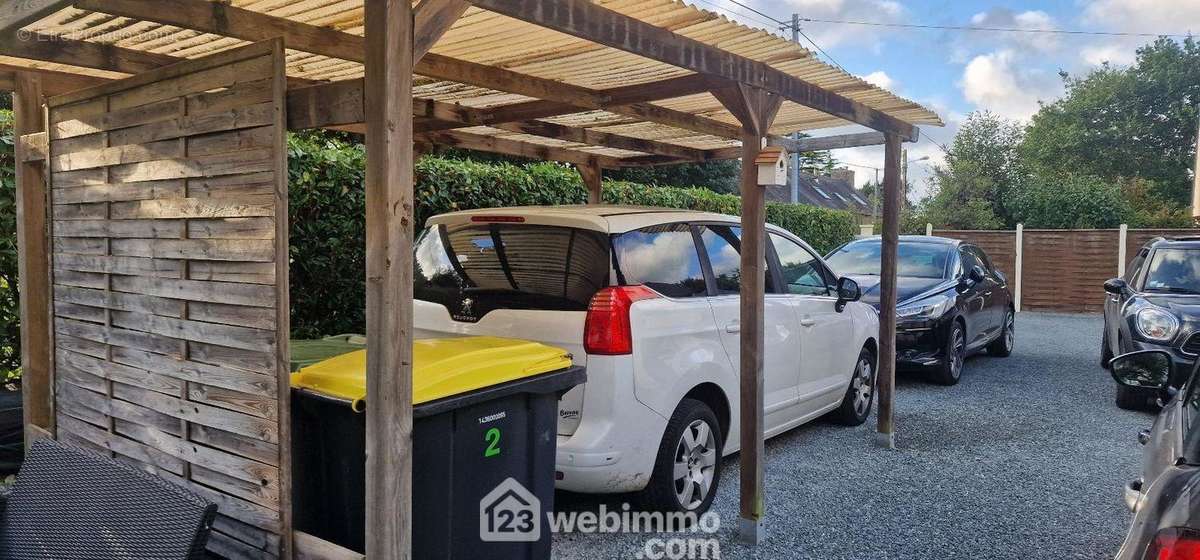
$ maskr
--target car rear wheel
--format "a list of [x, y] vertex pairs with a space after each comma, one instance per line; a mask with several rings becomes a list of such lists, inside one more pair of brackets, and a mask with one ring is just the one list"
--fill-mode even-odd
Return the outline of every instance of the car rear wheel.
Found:
[[1002, 324], [1003, 331], [999, 337], [988, 345], [987, 350], [990, 355], [1001, 357], [1006, 357], [1010, 355], [1014, 347], [1015, 341], [1015, 315], [1012, 309], [1008, 309], [1005, 313], [1003, 326]]
[[858, 357], [850, 384], [840, 406], [830, 414], [830, 418], [837, 423], [849, 426], [861, 425], [869, 417], [875, 391], [875, 359], [869, 348], [863, 347]]
[[651, 509], [666, 512], [693, 512], [701, 515], [709, 509], [717, 491], [721, 469], [720, 460], [723, 447], [722, 431], [716, 416], [710, 407], [696, 399], [684, 399], [676, 409], [668, 423], [658, 453], [651, 479], [642, 496], [646, 506]]
[[941, 364], [937, 365], [932, 379], [937, 383], [948, 386], [957, 384], [960, 380], [966, 353], [965, 333], [962, 324], [956, 319], [951, 325], [944, 357]]

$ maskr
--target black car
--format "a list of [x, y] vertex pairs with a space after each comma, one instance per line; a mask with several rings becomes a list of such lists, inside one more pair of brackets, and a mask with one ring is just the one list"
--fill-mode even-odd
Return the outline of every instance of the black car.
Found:
[[1200, 550], [1200, 374], [1195, 366], [1178, 369], [1180, 363], [1171, 350], [1141, 350], [1111, 359], [1112, 375], [1120, 386], [1149, 392], [1165, 403], [1151, 429], [1141, 431], [1136, 438], [1145, 446], [1141, 477], [1127, 484], [1124, 490], [1125, 504], [1135, 512], [1132, 523], [1116, 560], [1150, 560], [1184, 558], [1196, 558]]
[[[902, 367], [923, 369], [932, 372], [934, 381], [947, 385], [955, 384], [960, 380], [964, 358], [983, 349], [996, 356], [1008, 356], [1013, 349], [1015, 322], [1013, 299], [1004, 275], [994, 267], [985, 252], [977, 246], [959, 240], [930, 236], [900, 236], [897, 266], [897, 364]], [[854, 279], [862, 289], [862, 300], [879, 308], [879, 277], [882, 245], [879, 237], [854, 240], [826, 256], [827, 263], [839, 274]]]
[[[1178, 375], [1186, 375], [1200, 352], [1200, 237], [1156, 238], [1141, 248], [1129, 264], [1124, 277], [1111, 279], [1105, 282], [1104, 327], [1101, 346], [1101, 364], [1107, 368], [1113, 356], [1138, 350], [1161, 349], [1171, 354]], [[1123, 409], [1145, 409], [1155, 400], [1153, 392], [1118, 384], [1115, 403]]]

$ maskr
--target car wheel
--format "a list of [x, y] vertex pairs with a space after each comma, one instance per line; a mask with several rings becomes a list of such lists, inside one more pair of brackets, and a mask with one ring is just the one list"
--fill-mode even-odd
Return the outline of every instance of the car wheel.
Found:
[[1122, 385], [1118, 385], [1116, 389], [1116, 398], [1115, 400], [1117, 407], [1125, 410], [1142, 411], [1152, 410], [1155, 408], [1151, 403], [1155, 393], [1148, 391]]
[[833, 421], [848, 426], [858, 426], [865, 422], [870, 413], [875, 391], [875, 360], [873, 354], [868, 348], [864, 347], [858, 356], [851, 381], [841, 404], [830, 416]]
[[666, 512], [693, 512], [698, 515], [708, 511], [717, 491], [721, 468], [720, 461], [723, 445], [721, 428], [716, 416], [710, 407], [698, 400], [684, 399], [676, 409], [669, 421], [659, 449], [651, 479], [642, 497], [647, 507], [654, 510]]
[[987, 350], [990, 355], [1001, 357], [1006, 357], [1010, 355], [1014, 347], [1015, 341], [1015, 313], [1010, 309], [1006, 311], [1003, 326], [1003, 331], [1000, 337], [988, 345]]
[[966, 354], [965, 333], [961, 323], [955, 319], [951, 326], [944, 357], [941, 364], [935, 369], [933, 378], [936, 383], [949, 386], [957, 384], [960, 379]]
[[1101, 367], [1105, 369], [1110, 369], [1110, 362], [1114, 356], [1112, 351], [1107, 342], [1106, 335], [1102, 333], [1101, 348]]

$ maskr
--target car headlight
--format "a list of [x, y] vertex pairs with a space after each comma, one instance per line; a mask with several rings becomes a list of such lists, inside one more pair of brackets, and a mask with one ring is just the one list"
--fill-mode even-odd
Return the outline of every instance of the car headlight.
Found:
[[897, 318], [930, 318], [940, 316], [953, 306], [956, 298], [946, 295], [928, 298], [897, 308]]
[[1172, 313], [1157, 307], [1147, 307], [1138, 311], [1136, 318], [1136, 325], [1140, 334], [1147, 339], [1161, 341], [1167, 341], [1174, 337], [1179, 328], [1179, 321]]

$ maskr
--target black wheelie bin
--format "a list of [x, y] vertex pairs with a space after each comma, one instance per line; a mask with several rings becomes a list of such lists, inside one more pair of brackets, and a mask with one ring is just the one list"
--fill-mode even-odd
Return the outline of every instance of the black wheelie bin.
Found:
[[[464, 337], [415, 341], [413, 359], [413, 557], [421, 560], [550, 559], [550, 534], [546, 514], [552, 511], [558, 398], [563, 392], [585, 381], [584, 369], [572, 365], [571, 356], [564, 350], [528, 341], [490, 337]], [[296, 529], [353, 550], [364, 553], [365, 523], [365, 409], [370, 405], [365, 383], [365, 349], [311, 364], [292, 374], [293, 510]]]

